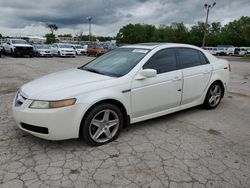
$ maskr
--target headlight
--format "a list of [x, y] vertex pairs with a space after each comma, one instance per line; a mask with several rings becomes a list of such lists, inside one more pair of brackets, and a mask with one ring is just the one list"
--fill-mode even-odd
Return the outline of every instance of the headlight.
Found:
[[38, 109], [46, 109], [57, 108], [69, 106], [74, 105], [76, 101], [76, 99], [65, 99], [67, 100], [52, 101], [48, 101], [34, 100], [29, 107], [29, 108]]

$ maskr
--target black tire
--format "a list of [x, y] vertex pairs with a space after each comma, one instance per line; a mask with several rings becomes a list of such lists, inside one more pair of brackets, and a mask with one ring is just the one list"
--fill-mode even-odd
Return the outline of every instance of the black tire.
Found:
[[58, 57], [61, 57], [61, 54], [59, 50], [58, 53]]
[[[88, 111], [83, 120], [81, 126], [80, 134], [88, 145], [95, 146], [97, 146], [102, 145], [115, 140], [119, 136], [121, 129], [123, 126], [123, 117], [122, 113], [118, 107], [112, 104], [107, 103], [103, 103], [93, 107], [90, 111]], [[93, 139], [90, 132], [92, 127], [90, 126], [92, 125], [91, 123], [94, 118], [100, 113], [101, 113], [106, 110], [114, 112], [115, 112], [118, 118], [118, 122], [119, 122], [116, 128], [116, 131], [114, 131], [115, 134], [108, 140], [102, 142], [98, 142]], [[104, 132], [99, 136], [106, 136]]]
[[[214, 82], [209, 88], [206, 95], [203, 105], [204, 108], [209, 109], [213, 109], [217, 107], [219, 105], [224, 94], [224, 89], [223, 85], [219, 82]], [[213, 92], [215, 88], [216, 86], [219, 90], [217, 94], [218, 98], [214, 98], [211, 102], [212, 94], [210, 94], [215, 92]], [[220, 92], [220, 96], [218, 96], [219, 94]]]

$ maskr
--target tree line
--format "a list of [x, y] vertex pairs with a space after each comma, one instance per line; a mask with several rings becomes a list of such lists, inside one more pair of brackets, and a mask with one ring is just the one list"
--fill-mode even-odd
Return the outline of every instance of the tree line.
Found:
[[[149, 42], [164, 42], [183, 43], [192, 44], [198, 46], [202, 46], [202, 41], [204, 33], [205, 23], [203, 22], [199, 22], [190, 28], [189, 28], [182, 22], [175, 22], [168, 25], [161, 25], [157, 27], [153, 25], [145, 24], [129, 24], [121, 28], [115, 37], [101, 36], [91, 36], [91, 40], [94, 41], [98, 40], [101, 41], [106, 41], [116, 39], [118, 44], [121, 43], [129, 44]], [[206, 46], [228, 45], [241, 46], [250, 46], [250, 17], [243, 16], [239, 19], [231, 22], [223, 26], [218, 22], [214, 22], [208, 25], [207, 29]], [[52, 43], [56, 41], [56, 37], [54, 33], [59, 27], [55, 24], [48, 24], [47, 26], [51, 33], [46, 34], [47, 43]], [[79, 35], [80, 40], [87, 41], [89, 40], [89, 35]], [[72, 36], [71, 34], [67, 34], [64, 36]], [[4, 37], [0, 33], [0, 38]]]
[[[118, 43], [125, 43], [132, 44], [136, 43], [153, 42], [164, 42], [183, 43], [192, 44], [198, 46], [202, 46], [202, 41], [204, 33], [205, 23], [199, 22], [190, 28], [186, 27], [183, 22], [175, 22], [168, 25], [161, 25], [157, 27], [153, 25], [145, 24], [129, 24], [121, 28], [117, 34], [116, 39]], [[232, 21], [227, 24], [223, 26], [218, 22], [214, 22], [208, 25], [207, 29], [206, 42], [206, 46], [228, 45], [241, 46], [250, 46], [250, 17], [241, 17], [240, 19]]]

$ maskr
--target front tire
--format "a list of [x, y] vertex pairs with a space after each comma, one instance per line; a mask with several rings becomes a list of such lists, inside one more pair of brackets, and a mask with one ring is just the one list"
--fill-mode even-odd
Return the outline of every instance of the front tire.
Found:
[[84, 139], [87, 144], [93, 146], [97, 146], [102, 145], [115, 140], [119, 135], [122, 127], [123, 125], [123, 117], [122, 113], [119, 108], [114, 105], [106, 103], [103, 103], [92, 108], [86, 115], [82, 122], [81, 133]]
[[205, 102], [204, 100], [203, 106], [207, 109], [212, 109], [216, 108], [219, 104], [222, 98], [224, 93], [224, 89], [221, 83], [220, 82], [216, 82], [212, 84], [209, 88], [206, 95]]

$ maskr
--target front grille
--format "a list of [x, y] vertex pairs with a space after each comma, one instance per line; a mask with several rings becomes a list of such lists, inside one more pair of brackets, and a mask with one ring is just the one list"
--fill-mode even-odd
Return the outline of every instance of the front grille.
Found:
[[27, 98], [23, 96], [24, 95], [20, 93], [22, 92], [18, 92], [16, 96], [15, 102], [15, 106], [17, 107], [22, 105], [27, 99]]
[[26, 53], [24, 54], [32, 52], [32, 47], [16, 47], [16, 52], [22, 53]]
[[33, 132], [44, 134], [48, 134], [49, 133], [48, 128], [36, 126], [24, 123], [20, 123], [22, 128]]

